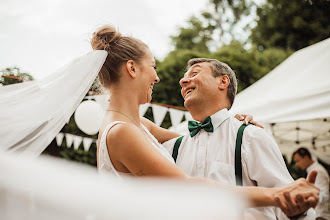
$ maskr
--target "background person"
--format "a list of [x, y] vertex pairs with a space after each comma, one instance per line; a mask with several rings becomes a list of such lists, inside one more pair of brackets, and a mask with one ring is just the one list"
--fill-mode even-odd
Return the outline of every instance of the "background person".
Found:
[[317, 219], [330, 219], [330, 215], [328, 207], [329, 193], [329, 176], [327, 170], [321, 165], [316, 161], [312, 160], [311, 154], [307, 148], [303, 147], [301, 147], [293, 153], [293, 157], [295, 162], [295, 165], [302, 170], [306, 170], [307, 174], [309, 174], [312, 170], [316, 170], [318, 171], [318, 175], [317, 175], [315, 184], [320, 188], [319, 200], [319, 204], [316, 206], [315, 210], [317, 215]]

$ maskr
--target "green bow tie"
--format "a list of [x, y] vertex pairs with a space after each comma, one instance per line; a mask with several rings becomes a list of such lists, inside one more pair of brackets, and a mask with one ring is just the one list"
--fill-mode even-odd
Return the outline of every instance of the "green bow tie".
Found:
[[204, 119], [202, 123], [201, 123], [194, 121], [188, 121], [188, 128], [190, 132], [190, 136], [193, 137], [202, 129], [203, 129], [208, 132], [213, 132], [213, 127], [212, 123], [211, 118], [209, 115], [208, 117]]

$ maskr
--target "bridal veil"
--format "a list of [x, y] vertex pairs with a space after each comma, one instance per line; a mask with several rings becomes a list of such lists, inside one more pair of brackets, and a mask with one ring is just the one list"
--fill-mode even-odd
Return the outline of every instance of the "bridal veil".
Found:
[[104, 62], [107, 56], [107, 52], [102, 50], [96, 50], [78, 58], [52, 74], [43, 79], [0, 87], [0, 150], [11, 152], [18, 152], [22, 155], [28, 154], [33, 157], [37, 157], [50, 143], [68, 121], [86, 94], [88, 90], [94, 81]]

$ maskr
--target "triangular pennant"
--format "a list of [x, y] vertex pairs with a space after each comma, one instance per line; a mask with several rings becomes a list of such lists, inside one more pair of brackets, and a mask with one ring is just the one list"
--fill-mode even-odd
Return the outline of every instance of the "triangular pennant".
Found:
[[67, 147], [70, 148], [73, 142], [73, 135], [71, 134], [66, 133], [66, 135], [65, 133]]
[[185, 112], [184, 111], [171, 108], [169, 108], [170, 115], [172, 126], [175, 127], [179, 125], [182, 120], [183, 116]]
[[188, 112], [189, 111], [185, 112], [185, 119], [186, 121], [190, 120], [194, 120], [193, 119], [190, 113]]
[[83, 138], [79, 136], [73, 136], [73, 142], [75, 151], [76, 149], [77, 151], [81, 143]]
[[63, 142], [64, 134], [62, 133], [60, 133], [56, 135], [56, 141], [58, 146], [61, 146], [62, 142]]
[[85, 151], [88, 152], [91, 145], [93, 141], [93, 139], [89, 138], [83, 138], [83, 146]]
[[153, 104], [150, 106], [152, 106], [154, 119], [155, 120], [155, 124], [159, 126], [161, 125], [166, 114], [168, 110], [168, 109], [169, 108], [165, 107], [159, 105]]
[[144, 116], [144, 115], [148, 109], [150, 105], [150, 103], [146, 103], [142, 105], [141, 104], [139, 108], [139, 112], [140, 116]]

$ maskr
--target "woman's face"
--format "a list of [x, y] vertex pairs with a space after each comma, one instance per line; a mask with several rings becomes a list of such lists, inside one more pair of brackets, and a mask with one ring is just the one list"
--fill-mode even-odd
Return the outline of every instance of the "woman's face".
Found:
[[160, 80], [157, 75], [156, 70], [156, 62], [149, 49], [145, 49], [147, 50], [146, 54], [142, 60], [141, 61], [140, 67], [141, 71], [141, 75], [140, 79], [141, 79], [140, 83], [141, 97], [141, 104], [148, 103], [151, 101], [152, 97], [152, 93], [154, 84], [159, 82]]

